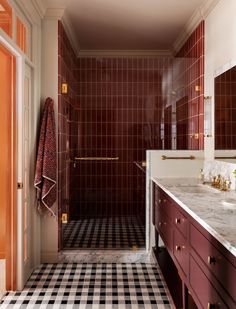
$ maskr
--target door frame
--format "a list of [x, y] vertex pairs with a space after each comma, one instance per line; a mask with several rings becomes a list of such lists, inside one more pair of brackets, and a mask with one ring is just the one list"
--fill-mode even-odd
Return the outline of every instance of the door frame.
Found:
[[13, 103], [15, 107], [12, 120], [12, 126], [13, 132], [12, 136], [13, 152], [11, 163], [12, 174], [11, 187], [11, 193], [13, 197], [8, 219], [7, 226], [8, 227], [7, 234], [6, 259], [6, 290], [20, 290], [24, 287], [23, 276], [23, 244], [22, 239], [23, 215], [22, 194], [22, 190], [17, 190], [17, 182], [23, 182], [23, 127], [24, 121], [23, 116], [23, 96], [24, 66], [25, 58], [16, 46], [12, 43], [4, 32], [0, 30], [0, 44], [12, 54], [15, 58], [15, 99]]

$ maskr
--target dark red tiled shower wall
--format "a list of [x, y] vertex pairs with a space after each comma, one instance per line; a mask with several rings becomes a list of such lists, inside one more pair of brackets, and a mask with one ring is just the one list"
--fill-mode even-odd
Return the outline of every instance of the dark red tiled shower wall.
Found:
[[[83, 58], [77, 59], [72, 49], [61, 23], [59, 23], [59, 138], [59, 211], [69, 211], [71, 218], [86, 216], [114, 216], [142, 214], [144, 220], [144, 195], [143, 176], [133, 162], [145, 160], [146, 149], [156, 149], [169, 148], [173, 145], [174, 133], [171, 129], [176, 126], [177, 134], [176, 139], [177, 149], [203, 149], [203, 89], [204, 59], [204, 23], [202, 22], [174, 58], [157, 58], [143, 57]], [[76, 165], [65, 162], [71, 157], [118, 158], [117, 160], [97, 161], [79, 161]], [[62, 81], [69, 83], [69, 95], [61, 95], [60, 89]], [[191, 137], [195, 133], [200, 133], [199, 140]], [[200, 91], [196, 91], [195, 86], [200, 86]], [[170, 89], [165, 94], [162, 89]], [[166, 80], [165, 75], [171, 77]], [[175, 113], [176, 119], [172, 118]]]
[[73, 214], [79, 216], [104, 216], [137, 215], [144, 212], [144, 199], [140, 199], [141, 194], [140, 190], [145, 190], [137, 185], [137, 179], [142, 180], [135, 162], [145, 160], [146, 156], [146, 149], [161, 149], [162, 145], [160, 130], [163, 100], [162, 89], [162, 76], [164, 71], [171, 67], [171, 59], [161, 59], [128, 57], [101, 58], [80, 58], [78, 72], [78, 92], [77, 105], [79, 110], [80, 138], [77, 157], [119, 158], [117, 160], [97, 161], [88, 162], [82, 161], [77, 164], [75, 185], [71, 189], [71, 199], [73, 207]]
[[[180, 50], [175, 57], [175, 63], [178, 62], [180, 71], [173, 75], [177, 78], [174, 81], [176, 96], [175, 100], [176, 102], [176, 107], [177, 145], [177, 149], [189, 149], [204, 149], [204, 21], [202, 21], [194, 31]], [[197, 132], [199, 135], [199, 139], [196, 139], [192, 136]], [[199, 86], [198, 90], [194, 87]]]
[[236, 66], [229, 70], [219, 76], [215, 80], [215, 149], [226, 150], [224, 149], [235, 150], [236, 148], [236, 106], [235, 102], [236, 98]]
[[[60, 21], [58, 24], [58, 52], [59, 50], [58, 59], [58, 199], [59, 219], [62, 212], [69, 213], [69, 184], [71, 180], [69, 159], [72, 152], [72, 156], [77, 151], [78, 131], [78, 110], [75, 108], [77, 100], [77, 83], [76, 76], [77, 58], [73, 51], [73, 50], [62, 25]], [[68, 94], [61, 94], [61, 84], [64, 82], [68, 84]], [[62, 243], [59, 240], [59, 245]], [[61, 226], [59, 223], [59, 229]]]

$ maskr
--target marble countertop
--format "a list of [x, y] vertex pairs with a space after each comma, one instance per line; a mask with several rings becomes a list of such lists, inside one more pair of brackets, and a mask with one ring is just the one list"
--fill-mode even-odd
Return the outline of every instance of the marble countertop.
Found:
[[201, 184], [198, 179], [192, 178], [162, 178], [153, 177], [152, 180], [187, 212], [236, 257], [236, 208], [229, 208], [223, 205], [222, 201], [224, 201], [229, 198], [236, 200], [236, 191], [223, 192], [211, 187]]

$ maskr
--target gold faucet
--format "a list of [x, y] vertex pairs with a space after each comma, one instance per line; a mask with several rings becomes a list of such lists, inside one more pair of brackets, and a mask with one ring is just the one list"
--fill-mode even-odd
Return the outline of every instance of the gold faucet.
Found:
[[221, 188], [222, 191], [229, 191], [230, 189], [231, 182], [228, 180], [224, 180]]
[[231, 182], [229, 180], [225, 180], [220, 174], [217, 176], [215, 176], [213, 177], [212, 186], [222, 191], [226, 191], [230, 190], [230, 188]]

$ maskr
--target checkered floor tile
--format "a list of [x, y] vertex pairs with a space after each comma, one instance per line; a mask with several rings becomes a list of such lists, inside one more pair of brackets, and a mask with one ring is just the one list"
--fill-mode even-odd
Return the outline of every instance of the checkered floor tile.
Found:
[[87, 308], [111, 309], [118, 308], [154, 308], [163, 309], [172, 308], [168, 297], [166, 285], [157, 266], [152, 264], [78, 264], [44, 264], [33, 273], [22, 292], [8, 293], [0, 304], [0, 309], [7, 308]]
[[133, 217], [117, 217], [115, 218], [100, 218], [82, 219], [68, 222], [65, 226], [63, 231], [64, 245], [65, 249], [81, 248], [118, 249], [129, 249], [134, 247], [141, 248], [145, 248], [145, 226], [139, 218]]

